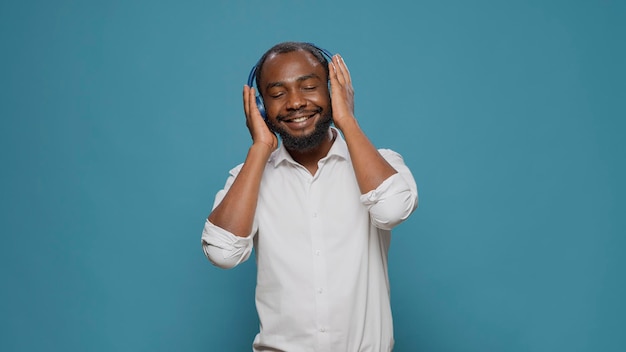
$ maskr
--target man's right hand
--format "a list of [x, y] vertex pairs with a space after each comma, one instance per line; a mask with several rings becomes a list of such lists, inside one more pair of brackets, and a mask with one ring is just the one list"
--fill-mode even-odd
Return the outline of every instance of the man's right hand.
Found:
[[246, 119], [246, 124], [253, 140], [253, 144], [263, 144], [269, 147], [270, 151], [274, 151], [278, 145], [278, 141], [276, 136], [268, 127], [264, 119], [261, 115], [256, 103], [256, 92], [254, 87], [249, 87], [248, 85], [244, 85], [243, 96], [243, 102]]
[[256, 104], [255, 89], [245, 85], [243, 92], [243, 100], [247, 126], [253, 139], [253, 144], [249, 149], [246, 159], [238, 174], [222, 200], [209, 215], [208, 220], [213, 224], [237, 236], [244, 237], [249, 236], [253, 230], [254, 219], [261, 181], [269, 156], [277, 148], [278, 142], [276, 135], [270, 131], [259, 111]]

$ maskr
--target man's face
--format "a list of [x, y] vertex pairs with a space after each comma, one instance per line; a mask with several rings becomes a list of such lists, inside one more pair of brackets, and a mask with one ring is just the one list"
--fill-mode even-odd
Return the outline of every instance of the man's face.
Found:
[[267, 115], [267, 123], [270, 129], [280, 135], [286, 148], [290, 150], [305, 151], [317, 147], [327, 136], [328, 129], [332, 121], [331, 105], [325, 68], [309, 53], [305, 51], [296, 51], [288, 53], [275, 54], [268, 57], [263, 65], [261, 80], [258, 84], [261, 90]]

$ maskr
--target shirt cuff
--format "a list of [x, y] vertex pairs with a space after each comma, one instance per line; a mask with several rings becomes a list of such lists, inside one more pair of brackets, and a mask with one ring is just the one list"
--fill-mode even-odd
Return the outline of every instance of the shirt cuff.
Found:
[[203, 231], [201, 240], [205, 254], [210, 261], [217, 266], [224, 268], [231, 268], [248, 259], [251, 253], [253, 245], [253, 233], [246, 237], [237, 236], [213, 224], [207, 218]]
[[389, 195], [392, 195], [404, 191], [408, 188], [405, 184], [405, 182], [399, 182], [395, 180], [399, 178], [403, 181], [402, 177], [398, 172], [389, 177], [380, 184], [376, 189], [372, 190], [367, 193], [360, 196], [360, 199], [363, 204], [367, 206], [374, 205], [380, 200]]

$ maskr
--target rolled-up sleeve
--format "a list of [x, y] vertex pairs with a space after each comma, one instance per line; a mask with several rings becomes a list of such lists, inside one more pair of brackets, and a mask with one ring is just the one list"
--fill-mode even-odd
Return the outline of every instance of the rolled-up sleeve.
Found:
[[368, 207], [371, 220], [374, 226], [384, 230], [390, 230], [406, 219], [418, 207], [418, 199], [417, 186], [412, 174], [399, 154], [393, 151], [386, 149], [382, 149], [378, 151], [391, 165], [398, 172], [385, 180], [375, 189], [365, 194], [361, 195], [361, 202]]
[[213, 224], [207, 219], [202, 234], [202, 244], [203, 250], [208, 259], [215, 265], [221, 268], [227, 269], [232, 268], [248, 259], [252, 251], [254, 234], [251, 234], [247, 237], [239, 237]]
[[[258, 226], [255, 219], [252, 232], [246, 237], [237, 236], [228, 231], [217, 226], [212, 223], [207, 219], [204, 226], [201, 239], [203, 250], [208, 259], [215, 265], [221, 268], [227, 269], [232, 268], [248, 259], [252, 251], [254, 234], [256, 233]], [[230, 188], [241, 168], [243, 163], [231, 170], [224, 189], [220, 190], [216, 195], [213, 209], [219, 205]]]

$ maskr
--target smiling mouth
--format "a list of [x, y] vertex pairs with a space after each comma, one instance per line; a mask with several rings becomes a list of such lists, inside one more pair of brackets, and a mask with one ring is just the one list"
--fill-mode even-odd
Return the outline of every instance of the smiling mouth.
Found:
[[321, 113], [321, 109], [312, 109], [310, 110], [305, 110], [293, 111], [286, 115], [281, 116], [281, 115], [277, 116], [278, 121], [285, 123], [299, 123], [304, 122], [314, 117], [318, 114]]
[[309, 115], [290, 118], [284, 119], [283, 122], [288, 123], [298, 123], [303, 122], [313, 117], [318, 113], [316, 112], [313, 113]]
[[293, 118], [295, 119], [286, 120], [286, 122], [292, 122], [296, 123], [303, 122], [312, 117], [310, 116], [302, 116], [304, 117]]

